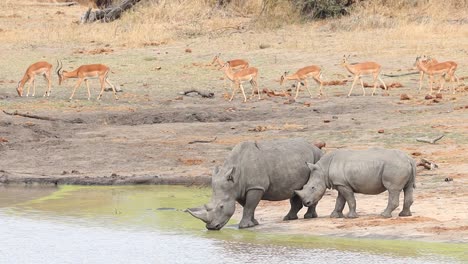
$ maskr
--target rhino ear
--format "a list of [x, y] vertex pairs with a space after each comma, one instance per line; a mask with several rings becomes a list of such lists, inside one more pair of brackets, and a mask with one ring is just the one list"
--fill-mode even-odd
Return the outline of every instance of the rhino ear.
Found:
[[234, 182], [233, 174], [235, 170], [235, 168], [233, 167], [227, 171], [225, 175], [225, 176], [228, 182], [229, 181], [230, 181]]
[[219, 166], [216, 165], [214, 169], [213, 170], [213, 175], [214, 175], [218, 174], [219, 170]]
[[317, 169], [318, 169], [318, 165], [312, 163], [306, 162], [306, 163], [310, 170], [312, 172]]

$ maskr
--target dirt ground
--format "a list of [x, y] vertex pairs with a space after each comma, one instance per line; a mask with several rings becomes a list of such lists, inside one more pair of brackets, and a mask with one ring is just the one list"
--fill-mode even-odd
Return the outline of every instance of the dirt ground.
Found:
[[[421, 94], [417, 93], [417, 75], [396, 78], [382, 77], [387, 84], [400, 83], [403, 87], [390, 89], [387, 93], [379, 88], [376, 96], [361, 95], [361, 86], [356, 86], [352, 97], [346, 98], [351, 78], [338, 63], [344, 51], [353, 54], [352, 61], [375, 60], [383, 65], [383, 73], [405, 73], [411, 68], [417, 52], [429, 51], [440, 60], [451, 59], [459, 61], [458, 77], [468, 76], [468, 51], [458, 44], [468, 42], [468, 34], [458, 34], [452, 43], [436, 36], [424, 43], [416, 37], [407, 39], [390, 34], [387, 42], [362, 44], [360, 40], [351, 38], [345, 44], [328, 33], [306, 28], [295, 35], [293, 27], [272, 33], [252, 32], [217, 38], [204, 37], [133, 49], [102, 42], [36, 45], [0, 42], [0, 182], [0, 183], [85, 184], [209, 184], [211, 171], [215, 165], [221, 165], [224, 158], [236, 144], [243, 141], [295, 137], [303, 137], [310, 142], [325, 141], [325, 152], [340, 148], [361, 149], [376, 146], [401, 149], [418, 160], [422, 158], [438, 163], [439, 169], [426, 170], [419, 166], [412, 217], [383, 219], [378, 216], [386, 206], [387, 193], [375, 196], [357, 195], [358, 219], [329, 219], [336, 196], [336, 191], [328, 191], [318, 207], [319, 219], [282, 222], [282, 217], [288, 210], [289, 202], [262, 202], [255, 213], [261, 224], [258, 229], [280, 232], [359, 237], [378, 237], [435, 241], [468, 242], [468, 155], [468, 93], [463, 79], [455, 96], [445, 89], [441, 98], [426, 99], [427, 81]], [[282, 72], [313, 64], [322, 66], [325, 81], [348, 80], [344, 85], [325, 86], [326, 97], [309, 98], [304, 90], [295, 102], [283, 97], [262, 94], [262, 100], [251, 99], [246, 103], [241, 103], [241, 94], [237, 94], [233, 102], [226, 101], [227, 89], [223, 87], [222, 73], [208, 63], [218, 51], [226, 58], [246, 58], [260, 70], [259, 88], [281, 91], [278, 81]], [[105, 63], [111, 67], [110, 80], [123, 90], [116, 102], [108, 91], [100, 102], [95, 100], [98, 93], [98, 81], [91, 81], [93, 99], [87, 102], [84, 84], [77, 92], [73, 101], [67, 100], [75, 81], [70, 79], [60, 87], [55, 74], [51, 97], [43, 98], [45, 82], [38, 78], [36, 96], [19, 98], [14, 88], [28, 65], [35, 61], [46, 60], [55, 64], [55, 59], [61, 59], [67, 70], [86, 63]], [[215, 97], [210, 99], [178, 94], [191, 89], [214, 92]], [[435, 144], [417, 142], [415, 138], [424, 137], [432, 138], [444, 134], [444, 138]], [[9, 28], [13, 15], [0, 16], [0, 28]], [[73, 7], [66, 12], [75, 15], [82, 11], [82, 7]], [[267, 49], [259, 48], [259, 43], [272, 43]], [[402, 93], [408, 94], [411, 100], [399, 100]], [[34, 7], [48, 9], [50, 14], [59, 11], [51, 7]], [[311, 89], [317, 95], [317, 84], [311, 83]], [[306, 34], [314, 34], [314, 39], [305, 39]], [[202, 140], [210, 143], [191, 143]], [[247, 83], [246, 92], [252, 91]], [[240, 219], [239, 210], [235, 216]]]

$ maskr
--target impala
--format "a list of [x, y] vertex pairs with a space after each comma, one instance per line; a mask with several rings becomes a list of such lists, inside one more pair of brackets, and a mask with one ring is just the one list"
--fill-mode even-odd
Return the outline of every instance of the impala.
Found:
[[[415, 63], [414, 67], [415, 66], [418, 69], [420, 74], [419, 85], [418, 93], [420, 92], [422, 85], [422, 81], [424, 77], [424, 73], [425, 74], [420, 65]], [[436, 64], [439, 62], [435, 59], [431, 58], [426, 58], [428, 59], [421, 60], [421, 63], [425, 65], [426, 67], [430, 65]]]
[[258, 74], [258, 69], [253, 67], [246, 68], [241, 70], [237, 72], [233, 72], [228, 62], [227, 64], [226, 62], [222, 68], [224, 71], [227, 78], [233, 82], [235, 86], [232, 92], [232, 95], [229, 101], [233, 101], [232, 100], [238, 88], [240, 88], [244, 97], [244, 102], [248, 101], [247, 100], [244, 89], [242, 83], [246, 82], [250, 82], [252, 86], [252, 97], [255, 91], [255, 87], [256, 87], [259, 99], [261, 99], [260, 93], [257, 82]]
[[450, 82], [452, 82], [452, 92], [454, 95], [455, 91], [453, 82], [455, 78], [458, 84], [459, 80], [458, 77], [456, 77], [455, 72], [457, 68], [457, 63], [450, 61], [443, 62], [429, 65], [424, 64], [422, 59], [419, 55], [416, 59], [415, 64], [419, 68], [425, 73], [429, 76], [430, 88], [430, 94], [432, 94], [433, 90], [434, 75], [440, 75], [440, 79], [441, 83], [438, 92], [439, 94], [443, 89], [445, 81], [445, 76], [448, 76], [450, 78]]
[[323, 83], [321, 79], [321, 68], [318, 66], [312, 65], [300, 69], [295, 73], [289, 76], [287, 71], [281, 76], [280, 81], [280, 85], [283, 85], [284, 81], [287, 80], [292, 80], [297, 81], [296, 90], [296, 94], [294, 98], [297, 99], [301, 83], [302, 82], [304, 82], [304, 85], [312, 98], [313, 96], [308, 86], [308, 82], [307, 79], [311, 77], [312, 78], [318, 83], [320, 84], [319, 91], [319, 96], [322, 96], [322, 89]]
[[[211, 63], [211, 65], [215, 64], [215, 63], [219, 65], [221, 67], [223, 67], [225, 63], [228, 63], [230, 67], [234, 72], [245, 69], [249, 67], [249, 63], [245, 60], [241, 59], [238, 59], [230, 60], [226, 62], [222, 61], [220, 57], [221, 53], [217, 53], [219, 54], [215, 55]], [[224, 87], [226, 87], [226, 80], [224, 80]], [[231, 89], [232, 87], [232, 81], [231, 83]]]
[[110, 83], [108, 78], [108, 74], [110, 70], [108, 66], [101, 64], [97, 64], [83, 65], [74, 70], [70, 72], [63, 70], [61, 73], [60, 71], [63, 65], [60, 61], [60, 66], [57, 72], [59, 79], [59, 85], [67, 79], [70, 78], [78, 78], [78, 80], [69, 99], [72, 100], [73, 97], [77, 88], [81, 86], [82, 82], [85, 81], [87, 87], [88, 95], [88, 100], [90, 100], [91, 95], [89, 86], [88, 79], [95, 78], [99, 78], [101, 86], [101, 90], [97, 100], [100, 100], [104, 91], [105, 83], [109, 84], [112, 88], [116, 101], [118, 99], [114, 85]]
[[365, 90], [363, 82], [361, 76], [372, 75], [373, 77], [374, 88], [373, 89], [372, 96], [374, 95], [377, 85], [377, 78], [383, 85], [385, 90], [388, 90], [387, 87], [380, 77], [379, 75], [381, 70], [381, 66], [375, 62], [369, 62], [355, 63], [349, 64], [347, 59], [351, 56], [349, 54], [347, 57], [343, 55], [343, 59], [341, 65], [345, 67], [350, 73], [354, 75], [354, 80], [352, 84], [351, 88], [348, 94], [348, 98], [350, 96], [355, 84], [358, 79], [360, 80], [363, 91], [363, 95], [365, 96]]
[[16, 90], [19, 96], [22, 98], [24, 85], [28, 82], [27, 92], [26, 96], [29, 96], [29, 94], [31, 83], [33, 84], [33, 91], [32, 96], [35, 96], [35, 79], [36, 75], [43, 75], [46, 80], [47, 80], [48, 84], [48, 89], [45, 91], [44, 96], [49, 96], [51, 89], [51, 72], [52, 66], [49, 62], [41, 61], [33, 64], [28, 67], [22, 79], [18, 82]]

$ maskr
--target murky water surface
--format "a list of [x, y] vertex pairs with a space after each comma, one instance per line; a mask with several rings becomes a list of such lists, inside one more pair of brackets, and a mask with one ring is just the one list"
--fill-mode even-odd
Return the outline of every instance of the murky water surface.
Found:
[[233, 220], [222, 231], [207, 231], [202, 223], [183, 211], [185, 208], [200, 205], [208, 201], [210, 193], [208, 189], [166, 186], [78, 187], [79, 186], [49, 187], [0, 186], [0, 263], [281, 263], [460, 263], [468, 261], [464, 253], [467, 249], [466, 245], [359, 239], [351, 239], [274, 234], [251, 230], [238, 230]]

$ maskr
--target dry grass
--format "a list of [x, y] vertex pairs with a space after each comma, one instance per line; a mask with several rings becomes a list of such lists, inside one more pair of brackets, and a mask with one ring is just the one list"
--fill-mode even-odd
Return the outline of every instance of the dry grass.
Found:
[[54, 43], [68, 44], [101, 43], [133, 47], [148, 45], [148, 43], [166, 43], [172, 41], [190, 39], [207, 36], [211, 39], [251, 31], [262, 32], [280, 29], [292, 24], [299, 34], [312, 28], [316, 31], [329, 32], [342, 32], [344, 36], [348, 32], [381, 32], [380, 36], [397, 35], [401, 37], [423, 38], [430, 34], [442, 34], [446, 37], [455, 34], [467, 34], [466, 27], [468, 23], [465, 10], [468, 6], [468, 0], [458, 1], [452, 0], [444, 1], [428, 0], [422, 1], [380, 0], [363, 2], [352, 9], [351, 15], [337, 19], [314, 22], [301, 22], [298, 13], [287, 0], [278, 1], [261, 16], [262, 0], [236, 0], [225, 9], [214, 8], [214, 0], [177, 0], [145, 1], [132, 11], [125, 14], [121, 20], [107, 24], [98, 23], [87, 25], [79, 25], [79, 16], [86, 10], [87, 6], [62, 7], [38, 6], [33, 2], [24, 0], [15, 1], [7, 0], [0, 3], [3, 12], [0, 18], [0, 36], [5, 43], [16, 44], [54, 45]]

